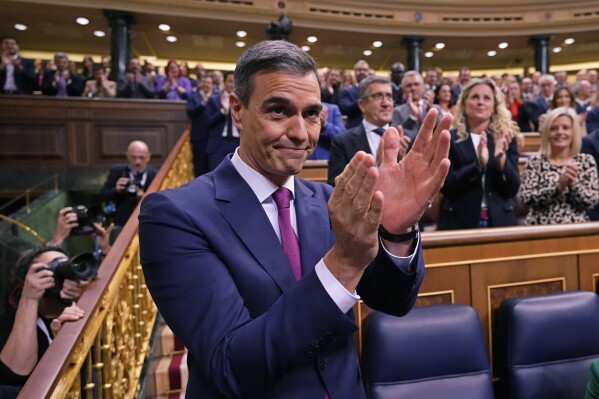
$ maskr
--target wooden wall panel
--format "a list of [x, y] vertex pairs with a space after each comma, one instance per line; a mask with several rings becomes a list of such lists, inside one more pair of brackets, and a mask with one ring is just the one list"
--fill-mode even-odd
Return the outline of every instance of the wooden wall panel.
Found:
[[188, 125], [188, 121], [185, 111], [185, 102], [176, 102], [160, 100], [133, 100], [117, 99], [59, 98], [40, 96], [0, 96], [0, 168], [39, 168], [92, 167], [105, 168], [117, 162], [124, 162], [124, 155], [128, 143], [135, 139], [141, 139], [147, 142], [153, 155], [152, 163], [158, 165], [166, 158], [169, 152]]
[[0, 123], [0, 160], [12, 161], [19, 160], [37, 161], [40, 160], [49, 160], [60, 161], [64, 163], [68, 163], [67, 138], [67, 125], [63, 124], [34, 124]]
[[579, 254], [579, 279], [580, 277], [579, 285], [582, 290], [594, 291], [599, 293], [598, 289], [599, 287], [598, 280], [599, 282], [599, 247], [596, 251]]

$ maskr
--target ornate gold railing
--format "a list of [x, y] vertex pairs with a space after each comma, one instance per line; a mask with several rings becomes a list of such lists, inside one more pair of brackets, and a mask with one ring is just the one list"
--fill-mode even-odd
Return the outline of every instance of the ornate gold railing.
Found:
[[[85, 311], [85, 317], [77, 322], [65, 324], [36, 367], [18, 398], [92, 398], [94, 394], [98, 398], [135, 398], [139, 392], [141, 371], [149, 350], [151, 333], [158, 312], [146, 287], [139, 258], [138, 223], [138, 208], [123, 229], [100, 267], [98, 278], [91, 283], [76, 304]], [[166, 160], [149, 188], [148, 192], [176, 187], [192, 179], [193, 175], [188, 129], [178, 141]]]

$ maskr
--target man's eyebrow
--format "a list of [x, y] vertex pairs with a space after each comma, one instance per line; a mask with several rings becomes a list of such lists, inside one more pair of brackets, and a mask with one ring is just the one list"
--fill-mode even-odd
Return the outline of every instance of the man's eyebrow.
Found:
[[[289, 106], [293, 104], [293, 103], [289, 98], [285, 97], [275, 96], [267, 98], [262, 102], [262, 107], [267, 107], [271, 105], [280, 105]], [[322, 103], [316, 102], [306, 107], [306, 108], [315, 110], [320, 111], [323, 107]]]

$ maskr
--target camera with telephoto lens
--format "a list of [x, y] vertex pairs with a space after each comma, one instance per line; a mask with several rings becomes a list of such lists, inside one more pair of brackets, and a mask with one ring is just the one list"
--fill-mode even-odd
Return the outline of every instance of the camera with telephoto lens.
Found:
[[71, 208], [71, 211], [77, 215], [77, 220], [78, 226], [71, 230], [71, 235], [84, 235], [94, 233], [95, 229], [92, 223], [99, 223], [103, 225], [107, 224], [108, 220], [113, 217], [116, 210], [113, 203], [103, 206], [95, 205], [88, 208], [83, 205], [78, 205]]
[[69, 259], [65, 257], [57, 258], [48, 263], [48, 269], [54, 273], [54, 279], [55, 283], [54, 287], [47, 289], [44, 295], [59, 295], [65, 279], [76, 281], [89, 281], [96, 277], [99, 266], [99, 262], [91, 252], [85, 252], [87, 253], [82, 253]]

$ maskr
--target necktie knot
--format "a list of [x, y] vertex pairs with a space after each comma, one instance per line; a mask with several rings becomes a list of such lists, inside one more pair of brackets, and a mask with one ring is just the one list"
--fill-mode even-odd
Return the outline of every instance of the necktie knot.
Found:
[[284, 187], [280, 187], [274, 192], [273, 197], [276, 204], [278, 210], [279, 209], [289, 208], [290, 206], [291, 193], [290, 190]]
[[385, 130], [384, 128], [380, 127], [377, 128], [371, 131], [379, 135], [380, 136], [382, 136]]

